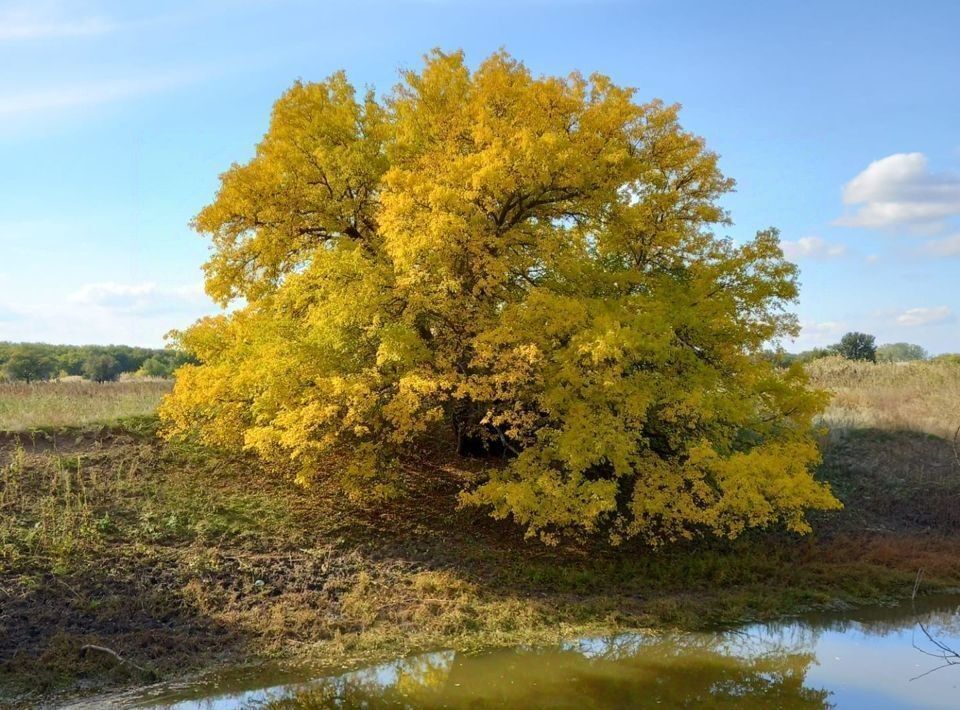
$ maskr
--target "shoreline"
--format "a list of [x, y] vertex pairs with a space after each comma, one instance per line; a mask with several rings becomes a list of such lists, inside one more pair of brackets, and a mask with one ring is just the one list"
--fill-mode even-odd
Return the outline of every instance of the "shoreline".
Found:
[[[130, 689], [103, 693], [71, 702], [64, 707], [70, 710], [87, 710], [91, 708], [122, 706], [126, 703], [161, 705], [201, 701], [265, 704], [291, 693], [310, 692], [318, 683], [384, 668], [415, 664], [419, 658], [451, 654], [455, 656], [483, 656], [498, 652], [537, 649], [554, 649], [583, 640], [643, 637], [646, 643], [655, 643], [664, 636], [665, 629], [646, 628], [641, 629], [591, 629], [580, 632], [565, 633], [540, 643], [505, 645], [464, 650], [442, 647], [342, 666], [323, 664], [286, 664], [276, 661], [230, 665], [198, 671], [184, 676]], [[915, 613], [955, 609], [960, 598], [960, 587], [942, 593], [930, 592], [914, 597], [919, 607], [910, 601], [910, 610], [901, 609], [910, 598], [896, 602], [818, 612], [803, 612], [778, 616], [770, 620], [719, 626], [710, 630], [721, 633], [736, 632], [756, 627], [771, 627], [797, 625], [817, 630], [831, 628], [833, 624], [849, 622], [891, 624], [891, 612], [901, 611], [904, 618], [912, 619]], [[696, 636], [698, 632], [681, 630], [680, 634]]]

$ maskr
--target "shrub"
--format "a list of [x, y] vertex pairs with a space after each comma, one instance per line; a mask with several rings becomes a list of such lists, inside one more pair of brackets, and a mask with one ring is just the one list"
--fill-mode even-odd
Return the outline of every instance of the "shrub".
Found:
[[936, 362], [941, 362], [953, 364], [960, 365], [960, 353], [946, 353], [937, 356], [932, 359]]

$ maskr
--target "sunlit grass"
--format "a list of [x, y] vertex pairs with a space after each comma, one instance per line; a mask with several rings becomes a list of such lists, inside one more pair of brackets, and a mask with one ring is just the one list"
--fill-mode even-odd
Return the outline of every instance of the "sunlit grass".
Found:
[[101, 383], [83, 381], [23, 383], [0, 383], [0, 431], [27, 431], [32, 429], [77, 426], [109, 422], [126, 417], [149, 415], [155, 411], [161, 399], [172, 388], [169, 381], [143, 380]]
[[875, 429], [920, 432], [942, 437], [952, 437], [960, 424], [960, 365], [950, 362], [875, 363], [831, 357], [811, 362], [806, 367], [813, 385], [831, 391], [833, 398], [823, 417], [823, 423], [832, 428], [853, 429]]

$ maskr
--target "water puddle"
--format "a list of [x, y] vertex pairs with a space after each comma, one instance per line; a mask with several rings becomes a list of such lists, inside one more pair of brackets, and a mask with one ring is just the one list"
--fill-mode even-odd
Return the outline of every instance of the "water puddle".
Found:
[[230, 671], [205, 681], [181, 686], [164, 686], [96, 701], [96, 707], [153, 707], [214, 710], [248, 707], [404, 707], [423, 708], [500, 707], [603, 708], [685, 706], [811, 708], [953, 708], [960, 707], [960, 665], [949, 667], [951, 649], [960, 652], [960, 596], [922, 599], [913, 604], [840, 613], [809, 615], [794, 620], [705, 633], [622, 634], [575, 639], [553, 647], [520, 647], [470, 654], [446, 651], [424, 654], [345, 673], [313, 677], [266, 668]]

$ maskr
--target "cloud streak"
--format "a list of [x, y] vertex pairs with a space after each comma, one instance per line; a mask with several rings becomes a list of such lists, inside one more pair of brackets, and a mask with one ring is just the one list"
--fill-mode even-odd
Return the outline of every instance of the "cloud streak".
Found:
[[894, 154], [873, 162], [843, 187], [843, 200], [850, 211], [835, 221], [840, 226], [887, 229], [900, 227], [915, 231], [928, 232], [941, 230], [949, 220], [960, 215], [960, 174], [953, 172], [935, 172], [930, 170], [925, 154], [915, 152]]
[[948, 257], [953, 256], [960, 256], [960, 233], [951, 236], [939, 239], [928, 241], [921, 250], [922, 253], [934, 256]]
[[80, 306], [93, 307], [118, 313], [131, 314], [145, 314], [174, 313], [186, 310], [191, 311], [211, 303], [204, 294], [201, 284], [171, 287], [161, 287], [152, 282], [129, 284], [113, 282], [87, 283], [67, 298], [69, 302]]
[[940, 306], [925, 308], [911, 308], [896, 316], [895, 321], [898, 325], [912, 327], [923, 326], [945, 322], [951, 319], [953, 314], [950, 308], [945, 305]]
[[200, 317], [217, 313], [221, 310], [205, 296], [201, 284], [173, 285], [158, 285], [152, 282], [128, 283], [105, 281], [85, 284], [67, 297], [41, 304], [36, 303], [22, 304], [0, 302], [0, 340], [59, 342], [76, 344], [95, 343], [122, 343], [157, 347], [163, 344], [164, 335], [172, 329], [185, 327]]
[[808, 258], [822, 260], [838, 258], [848, 254], [846, 245], [829, 243], [819, 236], [807, 236], [794, 241], [785, 240], [780, 243], [785, 256], [791, 260], [796, 260]]
[[836, 341], [843, 332], [845, 332], [847, 326], [844, 322], [830, 321], [822, 322], [807, 322], [801, 323], [801, 338], [813, 344], [820, 345]]
[[4, 95], [0, 95], [0, 118], [15, 118], [52, 112], [61, 109], [98, 105], [140, 96], [174, 88], [185, 84], [194, 78], [183, 74], [171, 74], [139, 79], [110, 80], [66, 86], [38, 91]]
[[98, 35], [113, 31], [117, 28], [116, 24], [106, 18], [94, 17], [70, 18], [63, 15], [55, 5], [38, 6], [24, 4], [0, 9], [0, 42], [25, 41]]

